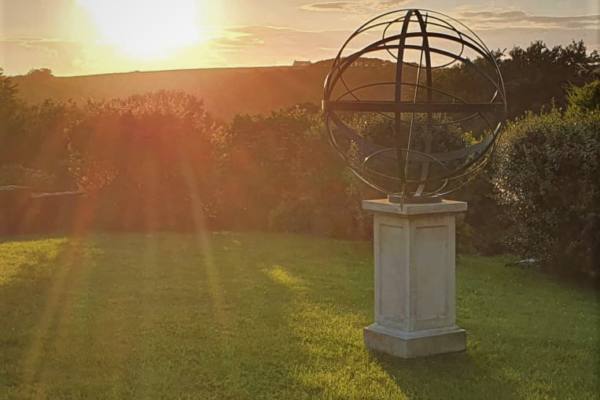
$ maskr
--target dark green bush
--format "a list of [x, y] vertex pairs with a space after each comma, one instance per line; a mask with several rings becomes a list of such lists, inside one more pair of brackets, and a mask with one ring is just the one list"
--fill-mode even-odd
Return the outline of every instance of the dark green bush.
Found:
[[461, 221], [462, 226], [457, 225], [457, 239], [458, 251], [464, 253], [473, 252], [488, 255], [510, 252], [506, 245], [505, 240], [509, 224], [502, 214], [501, 209], [495, 196], [493, 180], [494, 172], [494, 163], [490, 161], [477, 176], [457, 192], [452, 194], [452, 199], [468, 202], [468, 209]]
[[578, 113], [590, 111], [600, 110], [600, 80], [594, 80], [581, 87], [573, 87], [569, 90], [567, 98], [569, 110], [569, 112], [573, 112]]
[[322, 120], [318, 107], [307, 104], [276, 111], [269, 115], [237, 116], [230, 125], [225, 154], [224, 177], [220, 184], [223, 189], [223, 200], [218, 219], [228, 229], [272, 230], [311, 233], [333, 236], [357, 237], [364, 234], [363, 219], [360, 200], [366, 187], [362, 187], [349, 173], [346, 167], [331, 149], [322, 133]]
[[600, 111], [582, 113], [572, 109], [564, 113], [555, 108], [548, 112], [537, 115], [529, 114], [509, 126], [499, 146], [494, 180], [498, 200], [512, 226], [509, 242], [511, 250], [540, 261], [546, 269], [567, 274], [583, 274], [597, 277], [600, 272], [598, 253], [600, 246]]

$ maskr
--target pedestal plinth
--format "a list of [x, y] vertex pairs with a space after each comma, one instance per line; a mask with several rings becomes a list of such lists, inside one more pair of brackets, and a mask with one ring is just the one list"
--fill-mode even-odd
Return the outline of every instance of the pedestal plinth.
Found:
[[370, 349], [403, 358], [408, 358], [466, 350], [466, 332], [455, 325], [455, 215], [467, 210], [467, 203], [456, 201], [443, 201], [439, 203], [413, 204], [398, 204], [382, 199], [363, 201], [363, 209], [374, 213], [375, 308], [375, 322], [364, 329], [365, 344]]

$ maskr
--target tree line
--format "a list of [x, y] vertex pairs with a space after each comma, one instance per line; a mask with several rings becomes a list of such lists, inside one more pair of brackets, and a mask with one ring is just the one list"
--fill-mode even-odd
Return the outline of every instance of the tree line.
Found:
[[[238, 115], [227, 123], [211, 117], [198, 97], [178, 92], [163, 91], [107, 100], [91, 100], [84, 104], [49, 100], [33, 105], [23, 104], [11, 79], [0, 74], [0, 185], [27, 185], [38, 191], [84, 190], [87, 194], [73, 213], [73, 222], [91, 229], [126, 230], [194, 230], [198, 229], [291, 231], [349, 238], [368, 238], [371, 223], [360, 207], [361, 199], [379, 196], [356, 180], [329, 148], [324, 135], [320, 110], [315, 104], [304, 104], [259, 115]], [[597, 51], [588, 52], [582, 42], [550, 48], [539, 41], [524, 49], [517, 47], [498, 57], [507, 88], [511, 121], [495, 159], [476, 181], [454, 196], [470, 202], [470, 210], [459, 229], [460, 250], [487, 253], [514, 251], [535, 257], [550, 269], [596, 277], [600, 269], [597, 252], [600, 185], [597, 180], [600, 158], [598, 85], [600, 57]], [[459, 66], [443, 71], [444, 86], [473, 91]], [[564, 254], [577, 255], [580, 265], [565, 267]], [[563, 253], [550, 251], [560, 242]]]

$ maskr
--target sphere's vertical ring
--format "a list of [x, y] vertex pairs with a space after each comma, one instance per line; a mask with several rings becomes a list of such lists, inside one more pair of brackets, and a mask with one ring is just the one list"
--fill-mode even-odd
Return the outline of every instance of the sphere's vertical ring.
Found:
[[[429, 45], [429, 40], [428, 36], [426, 19], [424, 20], [422, 15], [418, 10], [415, 12], [422, 34], [422, 50], [425, 56], [425, 67], [427, 87], [426, 96], [427, 94], [427, 101], [430, 105], [432, 101], [432, 92], [431, 87], [433, 86], [432, 79], [431, 57]], [[426, 122], [424, 135], [425, 143], [425, 152], [430, 154], [431, 150], [432, 138], [431, 136], [432, 114], [429, 110], [426, 114]], [[420, 196], [423, 192], [425, 186], [425, 182], [429, 173], [429, 162], [424, 161], [421, 165], [421, 172], [420, 180], [422, 181], [418, 186], [415, 193], [416, 196]]]
[[[404, 50], [406, 35], [412, 14], [417, 10], [410, 9], [407, 12], [404, 19], [399, 39], [398, 52], [396, 63], [396, 72], [395, 76], [396, 84], [394, 97], [394, 101], [399, 104], [402, 100], [402, 89]], [[398, 173], [401, 179], [401, 185], [399, 189], [401, 195], [406, 181], [406, 175], [404, 170], [405, 162], [405, 158], [403, 150], [406, 146], [406, 140], [402, 135], [402, 113], [396, 112], [394, 115], [395, 119], [395, 123], [394, 127], [395, 131], [395, 141], [398, 166]]]

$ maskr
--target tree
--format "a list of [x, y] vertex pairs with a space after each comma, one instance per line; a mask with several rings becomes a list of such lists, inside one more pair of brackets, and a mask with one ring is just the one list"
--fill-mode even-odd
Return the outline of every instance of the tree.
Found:
[[7, 159], [14, 150], [14, 146], [24, 131], [25, 122], [23, 116], [24, 104], [17, 99], [17, 86], [13, 83], [11, 79], [3, 75], [2, 69], [0, 69], [0, 165], [7, 163]]
[[35, 80], [41, 81], [43, 80], [47, 80], [53, 78], [53, 75], [51, 69], [45, 68], [40, 68], [38, 69], [34, 69], [30, 70], [27, 74], [27, 76]]

